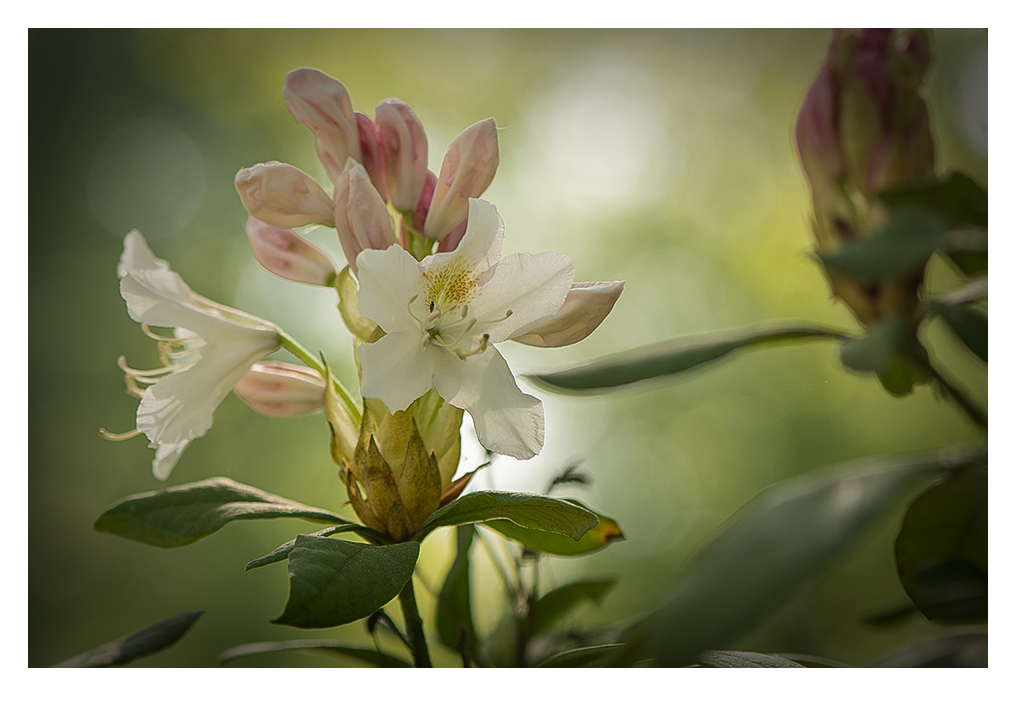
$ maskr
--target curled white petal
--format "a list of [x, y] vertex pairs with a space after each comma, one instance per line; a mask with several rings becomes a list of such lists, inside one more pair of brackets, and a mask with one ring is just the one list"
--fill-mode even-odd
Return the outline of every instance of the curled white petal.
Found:
[[593, 332], [603, 321], [610, 312], [621, 293], [625, 283], [621, 281], [602, 281], [598, 282], [585, 282], [573, 284], [560, 310], [548, 321], [522, 334], [518, 334], [511, 336], [515, 341], [538, 347], [559, 347], [579, 342]]

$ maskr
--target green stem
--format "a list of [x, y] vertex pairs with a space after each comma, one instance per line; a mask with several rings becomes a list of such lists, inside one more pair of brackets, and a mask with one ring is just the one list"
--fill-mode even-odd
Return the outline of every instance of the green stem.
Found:
[[[286, 333], [279, 330], [278, 339], [283, 348], [325, 377], [326, 371], [321, 362], [297, 341]], [[333, 385], [343, 404], [353, 420], [360, 421], [360, 410], [349, 393], [338, 379], [332, 376]]]
[[412, 575], [398, 596], [404, 617], [406, 634], [416, 667], [432, 667], [422, 624], [422, 620], [418, 612], [414, 593]]
[[967, 396], [966, 394], [956, 387], [939, 372], [931, 363], [927, 368], [931, 374], [948, 394], [968, 416], [974, 424], [986, 431], [988, 426], [987, 418], [987, 414], [983, 413]]

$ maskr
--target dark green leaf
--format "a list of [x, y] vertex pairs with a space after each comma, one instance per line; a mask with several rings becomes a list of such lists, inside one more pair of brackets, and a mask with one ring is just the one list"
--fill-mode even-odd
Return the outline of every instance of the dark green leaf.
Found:
[[455, 559], [447, 575], [438, 597], [436, 612], [438, 632], [442, 642], [451, 649], [458, 652], [463, 645], [470, 651], [475, 645], [477, 640], [473, 621], [470, 588], [469, 561], [469, 553], [473, 542], [475, 531], [472, 525], [457, 527], [457, 551]]
[[397, 596], [412, 574], [419, 552], [419, 543], [407, 542], [385, 546], [379, 546], [313, 536], [299, 535], [288, 559], [290, 594], [284, 612], [272, 622], [303, 628], [318, 628], [338, 626], [366, 617]]
[[483, 524], [504, 536], [519, 542], [528, 548], [537, 551], [558, 556], [573, 556], [585, 554], [598, 550], [609, 544], [624, 540], [625, 536], [615, 520], [592, 511], [578, 500], [572, 499], [563, 499], [586, 509], [598, 516], [598, 523], [577, 541], [562, 535], [524, 528], [505, 520], [491, 521]]
[[[245, 566], [245, 571], [286, 560], [296, 544], [296, 538], [282, 544], [273, 551], [250, 562]], [[343, 524], [341, 525], [333, 526], [311, 534], [311, 536], [328, 537], [348, 531], [359, 529], [361, 527], [355, 524]]]
[[929, 641], [890, 656], [874, 663], [869, 667], [896, 668], [934, 667], [939, 668], [951, 667], [982, 668], [988, 667], [988, 637], [984, 632], [951, 636]]
[[975, 250], [955, 250], [949, 252], [947, 255], [951, 262], [965, 275], [969, 277], [986, 274], [988, 270], [988, 255], [987, 251]]
[[946, 244], [944, 235], [945, 227], [939, 217], [919, 210], [909, 208], [898, 211], [882, 228], [868, 236], [856, 239], [836, 252], [818, 255], [829, 270], [865, 282], [873, 282], [883, 279], [908, 275], [920, 272], [934, 253]]
[[541, 668], [554, 667], [587, 667], [606, 662], [609, 657], [618, 652], [623, 646], [619, 644], [607, 644], [580, 648], [560, 653], [546, 659], [536, 666]]
[[284, 518], [298, 518], [318, 522], [346, 524], [352, 523], [329, 511], [304, 505], [225, 478], [214, 478], [203, 481], [127, 497], [102, 514], [95, 524], [96, 530], [161, 547], [175, 547], [192, 543], [213, 533], [233, 520]]
[[947, 480], [927, 490], [912, 502], [905, 516], [896, 543], [896, 559], [902, 585], [915, 604], [927, 618], [940, 624], [962, 624], [988, 621], [988, 585], [987, 568], [988, 490], [986, 469], [973, 467], [957, 471]]
[[560, 618], [573, 608], [584, 601], [589, 601], [600, 604], [608, 591], [617, 583], [615, 579], [574, 581], [551, 590], [542, 595], [536, 603], [536, 619], [532, 630], [532, 634], [538, 634], [547, 630]]
[[221, 664], [240, 658], [260, 654], [291, 650], [332, 654], [348, 657], [382, 668], [401, 667], [412, 667], [409, 663], [401, 659], [374, 649], [355, 646], [332, 640], [292, 640], [294, 641], [252, 643], [231, 648], [221, 653], [218, 658]]
[[141, 657], [157, 653], [178, 641], [204, 612], [199, 609], [183, 613], [146, 627], [118, 639], [54, 665], [54, 667], [104, 667], [122, 665]]
[[966, 307], [945, 305], [933, 302], [930, 306], [931, 310], [942, 318], [966, 347], [983, 361], [987, 363], [989, 341], [988, 322], [987, 317], [972, 309]]
[[565, 535], [577, 541], [599, 522], [597, 516], [584, 508], [561, 500], [535, 494], [492, 491], [478, 491], [466, 495], [441, 508], [429, 517], [414, 536], [415, 540], [421, 540], [437, 527], [492, 521], [498, 519], [507, 519], [522, 527]]
[[831, 659], [811, 655], [782, 653], [775, 656], [789, 660], [807, 668], [847, 668], [851, 666]]
[[632, 350], [586, 365], [553, 373], [529, 376], [536, 382], [558, 392], [592, 392], [629, 384], [662, 376], [685, 372], [719, 359], [738, 350], [787, 342], [794, 342], [844, 337], [840, 333], [799, 323], [793, 324], [786, 323], [709, 335], [699, 335], [680, 338], [661, 344]]
[[764, 490], [739, 510], [724, 530], [701, 550], [664, 605], [656, 613], [630, 627], [624, 636], [628, 645], [616, 664], [629, 664], [645, 654], [655, 655], [662, 666], [681, 666], [692, 663], [699, 652], [729, 645], [792, 595], [800, 585], [830, 566], [875, 522], [894, 511], [900, 500], [924, 480], [970, 460], [971, 455], [949, 457], [944, 454], [918, 457], [894, 457], [855, 462], [800, 476]]
[[987, 191], [979, 186], [974, 180], [961, 172], [952, 171], [935, 182], [883, 192], [879, 196], [893, 209], [920, 208], [938, 215], [951, 227], [970, 226], [987, 227], [987, 214], [988, 208]]
[[880, 320], [870, 328], [867, 335], [846, 341], [841, 351], [841, 359], [845, 367], [862, 372], [875, 372], [883, 386], [893, 395], [904, 395], [911, 392], [915, 384], [929, 380], [927, 352], [917, 340], [915, 328], [902, 315], [892, 315]]
[[778, 656], [750, 652], [706, 650], [698, 655], [696, 662], [704, 666], [715, 668], [801, 668], [805, 666], [791, 660]]

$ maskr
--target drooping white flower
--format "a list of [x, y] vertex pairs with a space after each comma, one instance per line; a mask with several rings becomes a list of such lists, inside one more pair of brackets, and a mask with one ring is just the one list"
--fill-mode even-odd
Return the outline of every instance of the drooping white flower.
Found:
[[492, 344], [526, 334], [551, 319], [559, 311], [570, 289], [574, 270], [568, 256], [554, 253], [501, 255], [503, 223], [493, 204], [470, 198], [467, 233], [454, 251], [431, 255], [418, 263], [407, 251], [395, 245], [383, 250], [365, 250], [358, 255], [359, 310], [388, 333], [376, 342], [362, 345], [357, 349], [362, 368], [361, 391], [364, 397], [381, 399], [392, 412], [403, 410], [433, 387], [448, 402], [471, 413], [480, 442], [490, 450], [522, 459], [533, 457], [543, 445], [543, 408], [539, 400], [520, 391], [506, 362]]
[[[151, 447], [157, 449], [152, 471], [157, 479], [166, 480], [188, 443], [205, 434], [212, 424], [213, 413], [252, 365], [280, 347], [279, 332], [272, 323], [211, 301], [194, 293], [164, 260], [157, 259], [136, 229], [126, 236], [118, 270], [121, 292], [132, 319], [142, 324], [143, 331], [158, 342], [163, 367], [147, 371], [129, 368], [121, 356], [120, 364], [126, 375], [129, 390], [140, 399], [136, 420], [137, 430], [149, 438]], [[173, 328], [172, 336], [156, 335], [149, 326]]]

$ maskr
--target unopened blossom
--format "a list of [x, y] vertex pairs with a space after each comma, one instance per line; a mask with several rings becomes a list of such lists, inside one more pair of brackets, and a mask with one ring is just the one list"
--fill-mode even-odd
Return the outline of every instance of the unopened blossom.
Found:
[[322, 250], [292, 230], [273, 227], [250, 216], [246, 226], [246, 232], [254, 256], [265, 269], [287, 280], [319, 286], [331, 286], [336, 277], [337, 271], [331, 258]]
[[455, 251], [431, 255], [418, 262], [400, 246], [362, 252], [359, 258], [359, 312], [375, 321], [387, 334], [378, 341], [361, 345], [357, 351], [362, 367], [361, 392], [365, 398], [379, 398], [392, 412], [403, 411], [432, 388], [447, 402], [470, 413], [480, 442], [489, 450], [526, 460], [542, 448], [544, 431], [543, 408], [539, 400], [520, 391], [507, 364], [493, 344], [523, 335], [553, 318], [560, 309], [570, 289], [574, 269], [567, 255], [550, 253], [501, 255], [503, 223], [494, 206], [482, 200], [469, 200], [469, 225], [461, 242]]
[[386, 179], [388, 196], [395, 208], [400, 211], [414, 211], [422, 194], [427, 174], [427, 139], [422, 126], [413, 113], [411, 107], [397, 99], [391, 98], [383, 101], [376, 106], [375, 118], [385, 159]]
[[[167, 478], [185, 448], [191, 441], [204, 435], [213, 423], [213, 413], [252, 365], [280, 347], [278, 329], [269, 322], [211, 301], [194, 293], [164, 260], [156, 258], [139, 232], [135, 230], [126, 235], [118, 270], [121, 292], [132, 319], [142, 324], [143, 330], [159, 343], [162, 367], [145, 371], [129, 368], [122, 357], [120, 363], [126, 375], [129, 390], [140, 399], [136, 420], [136, 430], [145, 435], [156, 450], [152, 473], [161, 481]], [[173, 329], [172, 335], [156, 335], [149, 326]]]
[[429, 238], [441, 240], [466, 221], [469, 204], [469, 199], [478, 197], [487, 189], [494, 177], [499, 161], [497, 128], [493, 117], [474, 124], [459, 134], [448, 147], [439, 172], [424, 227], [424, 231]]
[[564, 303], [552, 319], [522, 335], [515, 337], [514, 341], [538, 347], [561, 347], [581, 341], [591, 334], [603, 321], [610, 312], [620, 296], [624, 286], [624, 281], [599, 281], [573, 283]]
[[347, 261], [356, 273], [358, 256], [364, 249], [383, 249], [396, 243], [391, 221], [387, 207], [379, 194], [372, 184], [363, 166], [349, 158], [343, 172], [336, 181], [334, 219], [336, 230]]
[[303, 68], [288, 73], [285, 80], [283, 94], [287, 106], [296, 121], [305, 125], [314, 133], [319, 157], [332, 179], [336, 179], [342, 171], [348, 158], [361, 162], [360, 135], [357, 121], [348, 92], [341, 83], [315, 69]]
[[271, 417], [298, 417], [321, 409], [324, 404], [325, 383], [321, 375], [316, 371], [305, 366], [273, 361], [254, 363], [234, 387], [234, 392], [255, 411]]
[[235, 179], [235, 185], [242, 202], [249, 214], [266, 224], [280, 228], [291, 228], [317, 224], [333, 226], [332, 211], [332, 200], [312, 177], [293, 166], [276, 162], [270, 162], [239, 170]]

